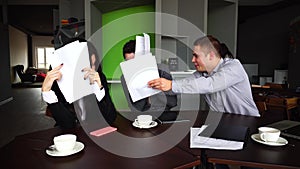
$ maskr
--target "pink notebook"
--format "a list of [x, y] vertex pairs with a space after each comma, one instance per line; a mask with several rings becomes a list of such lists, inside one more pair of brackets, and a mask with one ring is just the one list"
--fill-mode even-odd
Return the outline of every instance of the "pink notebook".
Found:
[[90, 132], [91, 135], [96, 136], [102, 136], [103, 135], [117, 130], [117, 128], [109, 126], [104, 128], [103, 128]]

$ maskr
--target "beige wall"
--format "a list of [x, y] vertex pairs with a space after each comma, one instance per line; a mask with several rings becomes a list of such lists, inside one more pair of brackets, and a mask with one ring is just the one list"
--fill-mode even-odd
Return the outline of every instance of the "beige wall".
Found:
[[37, 54], [36, 47], [54, 47], [54, 45], [50, 42], [54, 39], [53, 38], [52, 36], [32, 36], [32, 46], [33, 62], [33, 66], [36, 67], [37, 67]]
[[11, 26], [9, 26], [9, 38], [10, 54], [11, 82], [15, 83], [20, 81], [20, 79], [16, 78], [16, 75], [14, 71], [13, 70], [13, 66], [14, 66], [19, 64], [24, 65], [25, 69], [28, 67], [28, 53], [27, 36], [26, 34]]
[[[9, 33], [10, 53], [10, 58], [11, 78], [11, 82], [14, 83], [20, 82], [20, 80], [13, 70], [13, 66], [17, 65], [19, 64], [24, 65], [25, 70], [24, 71], [28, 68], [28, 50], [27, 35], [21, 31], [11, 26], [9, 26]], [[53, 47], [53, 45], [51, 42], [53, 38], [52, 36], [32, 36], [32, 43], [33, 65], [35, 68], [37, 63], [36, 60], [36, 53], [35, 48], [41, 46], [46, 47], [44, 46]], [[41, 71], [45, 71], [47, 70], [43, 70]]]

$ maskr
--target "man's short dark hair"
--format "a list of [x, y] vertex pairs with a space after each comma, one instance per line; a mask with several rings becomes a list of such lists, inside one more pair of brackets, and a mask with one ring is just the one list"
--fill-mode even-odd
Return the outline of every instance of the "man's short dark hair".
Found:
[[135, 40], [131, 40], [127, 42], [123, 47], [123, 56], [125, 60], [125, 54], [128, 53], [134, 53], [135, 51], [135, 47], [136, 41]]

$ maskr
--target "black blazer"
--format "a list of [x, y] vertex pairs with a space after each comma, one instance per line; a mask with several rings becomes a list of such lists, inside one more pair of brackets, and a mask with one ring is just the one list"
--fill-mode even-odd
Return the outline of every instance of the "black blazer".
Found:
[[[165, 95], [165, 96], [161, 96], [158, 94], [154, 95], [155, 99], [151, 100], [152, 103], [150, 104], [149, 102], [149, 98], [148, 97], [137, 101], [135, 102], [132, 101], [130, 94], [127, 87], [126, 82], [123, 75], [120, 77], [124, 93], [126, 97], [129, 107], [130, 108], [132, 112], [143, 112], [148, 110], [153, 111], [167, 111], [176, 106], [177, 106], [177, 96], [172, 90], [164, 92], [161, 95]], [[172, 80], [172, 76], [166, 71], [161, 69], [158, 69], [159, 76], [165, 78], [169, 80]], [[151, 110], [151, 105], [156, 106], [158, 105], [155, 110]], [[159, 98], [165, 98], [163, 97], [167, 96], [166, 97], [166, 101], [162, 101], [164, 100]]]
[[[50, 109], [52, 115], [55, 120], [57, 125], [63, 128], [71, 128], [75, 127], [77, 121], [76, 114], [73, 104], [69, 104], [66, 100], [58, 86], [57, 82], [55, 81], [52, 86], [52, 89], [55, 93], [58, 99], [58, 103], [48, 104], [48, 108]], [[93, 97], [95, 98], [98, 105], [100, 111], [107, 123], [112, 124], [115, 120], [117, 115], [117, 111], [113, 103], [109, 94], [109, 90], [106, 78], [102, 71], [101, 72], [101, 67], [99, 67], [97, 73], [98, 71], [101, 81], [101, 82], [105, 90], [105, 95], [100, 102], [98, 101], [94, 95], [94, 94], [85, 97]], [[89, 114], [86, 115], [89, 116]], [[86, 112], [89, 113], [91, 112]]]
[[[77, 120], [75, 109], [73, 104], [69, 104], [64, 97], [58, 86], [56, 80], [53, 84], [51, 89], [53, 90], [58, 98], [58, 103], [48, 104], [49, 111], [50, 110], [52, 115], [55, 120], [57, 125], [63, 128], [72, 128], [76, 126]], [[85, 101], [87, 111], [88, 110], [90, 110], [89, 107], [91, 104], [88, 103], [92, 100], [88, 100], [91, 99], [96, 99], [97, 104], [101, 114], [103, 115], [104, 119], [108, 123], [111, 125], [115, 120], [117, 115], [117, 111], [115, 107], [109, 94], [109, 90], [106, 77], [102, 71], [102, 70], [100, 62], [99, 60], [96, 65], [99, 65], [97, 72], [98, 72], [101, 80], [101, 82], [105, 90], [105, 95], [99, 103], [94, 94], [92, 94], [83, 98]], [[65, 45], [71, 42], [78, 40], [81, 42], [87, 42], [88, 49], [89, 53], [89, 57], [92, 54], [96, 54], [96, 56], [98, 56], [97, 51], [94, 45], [90, 42], [83, 39], [79, 39], [75, 38], [70, 40], [71, 41], [65, 44]], [[89, 117], [91, 113], [95, 113], [95, 111], [92, 112], [90, 111], [86, 113]], [[99, 119], [92, 119], [92, 117], [87, 120], [92, 120], [96, 121]], [[51, 66], [50, 69], [51, 71]]]

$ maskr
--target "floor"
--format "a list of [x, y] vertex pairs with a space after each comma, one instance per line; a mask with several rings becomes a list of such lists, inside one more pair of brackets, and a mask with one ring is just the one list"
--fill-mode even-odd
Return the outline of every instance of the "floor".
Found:
[[13, 83], [12, 86], [14, 88], [41, 88], [42, 84], [42, 82], [35, 82], [33, 83], [29, 82], [25, 82], [21, 83], [23, 82], [19, 82], [17, 83]]
[[53, 127], [55, 122], [51, 117], [45, 116], [45, 112], [46, 104], [42, 101], [41, 96], [41, 88], [13, 88], [13, 100], [5, 104], [0, 106], [0, 147], [8, 143], [13, 140], [15, 136], [31, 132], [45, 129]]

